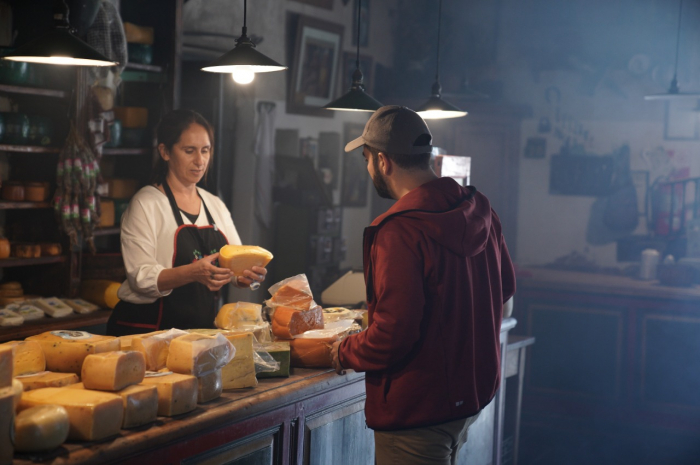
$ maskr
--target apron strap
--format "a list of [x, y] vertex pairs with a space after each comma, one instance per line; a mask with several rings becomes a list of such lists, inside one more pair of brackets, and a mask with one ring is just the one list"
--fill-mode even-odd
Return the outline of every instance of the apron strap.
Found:
[[[166, 180], [164, 180], [163, 185], [164, 190], [168, 199], [173, 213], [178, 226], [183, 226], [184, 222], [182, 219], [182, 215], [171, 190]], [[197, 194], [200, 198], [203, 207], [209, 224], [213, 226], [215, 231], [218, 231], [218, 228], [214, 221], [212, 216], [203, 199], [197, 189]]]

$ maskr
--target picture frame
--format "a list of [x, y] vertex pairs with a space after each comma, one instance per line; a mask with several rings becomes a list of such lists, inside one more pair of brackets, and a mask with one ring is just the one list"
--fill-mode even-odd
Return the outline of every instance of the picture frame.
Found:
[[666, 102], [664, 125], [664, 139], [669, 140], [700, 140], [700, 130], [698, 122], [698, 114], [695, 110], [697, 105], [697, 99], [677, 99]]
[[[339, 97], [348, 91], [349, 91], [352, 84], [352, 77], [356, 66], [357, 52], [343, 52], [342, 69], [342, 77], [341, 75], [342, 84], [338, 90], [337, 95]], [[360, 62], [360, 69], [363, 75], [364, 90], [369, 94], [373, 94], [373, 68], [374, 62], [372, 57], [368, 55], [360, 54], [359, 58]]]
[[287, 103], [287, 113], [302, 114], [333, 118], [333, 112], [321, 108], [332, 100], [336, 97], [336, 88], [338, 81], [337, 74], [340, 67], [343, 33], [343, 26], [307, 16], [300, 15], [298, 19], [290, 79], [290, 84]]
[[354, 0], [353, 5], [354, 5], [353, 14], [353, 29], [352, 44], [355, 48], [358, 43], [358, 27], [357, 23], [358, 19], [357, 15], [358, 7], [358, 1], [362, 2], [360, 6], [360, 28], [359, 33], [360, 43], [360, 47], [368, 47], [369, 29], [369, 4], [371, 0]]
[[306, 4], [322, 8], [332, 10], [333, 6], [333, 0], [292, 0], [301, 3]]
[[[341, 205], [345, 207], [365, 207], [367, 204], [367, 194], [370, 177], [366, 167], [365, 161], [359, 150], [348, 153], [344, 153], [343, 158], [342, 185], [341, 190]], [[344, 144], [362, 135], [364, 128], [363, 124], [348, 122], [344, 124]]]

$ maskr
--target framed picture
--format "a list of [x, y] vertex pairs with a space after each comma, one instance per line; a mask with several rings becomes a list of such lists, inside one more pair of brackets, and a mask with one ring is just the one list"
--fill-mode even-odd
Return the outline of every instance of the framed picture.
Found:
[[360, 47], [368, 47], [369, 27], [369, 4], [370, 0], [354, 0], [353, 18], [353, 36], [352, 45], [356, 47], [358, 42], [358, 31], [357, 20], [358, 2], [361, 1], [360, 10], [360, 29], [359, 31]]
[[679, 99], [675, 100], [671, 100], [666, 103], [666, 108], [664, 126], [664, 138], [667, 140], [699, 140], [700, 134], [698, 124], [698, 113], [695, 109], [697, 105], [697, 99]]
[[301, 15], [298, 21], [290, 83], [290, 89], [288, 93], [287, 112], [292, 113], [320, 116], [333, 117], [333, 112], [320, 108], [335, 98], [336, 94], [337, 76], [341, 55], [343, 27], [340, 25]]
[[310, 5], [322, 8], [328, 9], [332, 9], [333, 4], [333, 0], [292, 0], [301, 3], [308, 4]]
[[[341, 205], [348, 207], [364, 207], [367, 203], [367, 193], [370, 177], [367, 171], [366, 164], [360, 150], [356, 150], [350, 153], [343, 153], [343, 160], [342, 184], [341, 195]], [[344, 128], [344, 144], [362, 135], [364, 128], [364, 124], [352, 123], [345, 123]]]
[[[356, 66], [357, 52], [344, 52], [343, 57], [342, 77], [341, 75], [342, 84], [337, 93], [338, 97], [339, 97], [348, 91], [352, 84], [352, 77]], [[373, 61], [372, 56], [360, 55], [360, 69], [363, 75], [363, 81], [365, 90], [368, 94], [372, 94]]]

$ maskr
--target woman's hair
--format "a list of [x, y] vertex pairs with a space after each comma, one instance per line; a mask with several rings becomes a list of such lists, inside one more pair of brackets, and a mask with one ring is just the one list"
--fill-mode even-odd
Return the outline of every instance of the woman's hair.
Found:
[[[204, 127], [208, 134], [211, 144], [209, 161], [205, 173], [205, 177], [213, 161], [214, 131], [210, 123], [200, 114], [192, 110], [184, 109], [177, 109], [169, 112], [163, 116], [156, 129], [157, 137], [157, 145], [163, 144], [169, 153], [172, 151], [173, 147], [180, 139], [183, 132], [193, 124], [196, 124]], [[158, 154], [152, 170], [150, 184], [160, 185], [164, 182], [167, 176], [169, 167], [167, 162]]]

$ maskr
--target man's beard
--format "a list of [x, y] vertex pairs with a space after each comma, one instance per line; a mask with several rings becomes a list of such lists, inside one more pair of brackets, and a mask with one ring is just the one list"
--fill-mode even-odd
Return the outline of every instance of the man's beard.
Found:
[[378, 166], [377, 157], [373, 155], [372, 160], [373, 162], [375, 175], [372, 178], [373, 184], [378, 194], [381, 198], [390, 199], [395, 199], [390, 191], [389, 187]]

